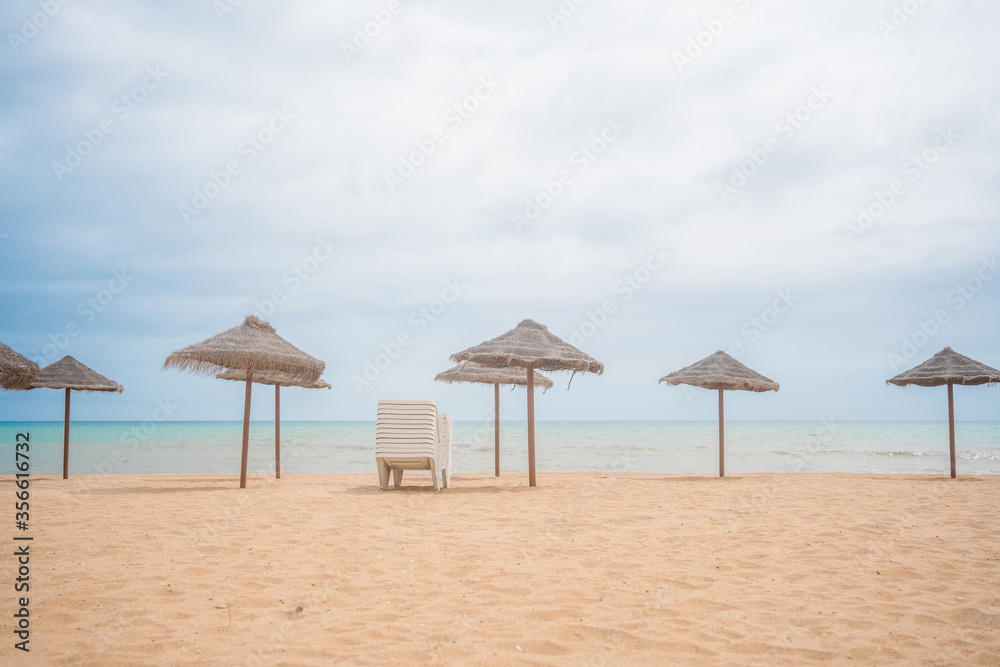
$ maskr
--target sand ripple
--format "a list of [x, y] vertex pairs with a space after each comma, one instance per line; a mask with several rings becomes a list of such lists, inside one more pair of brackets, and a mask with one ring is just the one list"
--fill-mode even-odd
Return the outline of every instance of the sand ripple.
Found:
[[[592, 665], [689, 663], [787, 665], [838, 663], [999, 664], [1000, 644], [1000, 478], [842, 475], [748, 475], [719, 479], [708, 476], [540, 474], [538, 488], [526, 489], [524, 476], [455, 475], [452, 489], [434, 495], [425, 476], [409, 473], [402, 489], [379, 493], [374, 468], [371, 475], [288, 475], [280, 481], [256, 476], [242, 492], [233, 476], [127, 476], [69, 479], [39, 478], [33, 481], [32, 644], [34, 657], [50, 664], [245, 664], [249, 665], [408, 664], [491, 664]], [[7, 641], [0, 654], [5, 663], [12, 650]], [[14, 495], [6, 479], [2, 493]]]

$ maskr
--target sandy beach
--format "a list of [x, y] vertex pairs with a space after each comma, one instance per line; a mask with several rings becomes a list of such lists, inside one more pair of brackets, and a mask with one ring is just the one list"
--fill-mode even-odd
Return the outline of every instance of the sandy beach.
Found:
[[[252, 476], [247, 490], [239, 491], [237, 475], [32, 477], [30, 655], [40, 664], [492, 664], [595, 665], [684, 663], [797, 665], [832, 661], [843, 664], [999, 664], [1000, 649], [1000, 477], [882, 476], [831, 474], [703, 476], [624, 474], [539, 474], [539, 487], [528, 489], [526, 475], [455, 475], [451, 489], [434, 494], [426, 474], [406, 473], [403, 488], [381, 494], [372, 474]], [[0, 663], [20, 656], [12, 638], [13, 592], [4, 595], [5, 639]], [[2, 558], [3, 586], [11, 586], [16, 575], [13, 556]], [[13, 499], [13, 480], [4, 479], [1, 492]], [[13, 517], [8, 518], [4, 539], [12, 545]]]

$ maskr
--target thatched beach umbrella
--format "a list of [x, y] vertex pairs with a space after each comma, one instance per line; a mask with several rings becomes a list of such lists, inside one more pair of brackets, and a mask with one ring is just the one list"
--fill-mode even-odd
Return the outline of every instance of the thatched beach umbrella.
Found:
[[70, 391], [99, 392], [113, 392], [120, 393], [124, 390], [121, 385], [109, 379], [86, 366], [71, 356], [66, 356], [61, 359], [41, 369], [31, 384], [30, 389], [47, 388], [65, 390], [63, 479], [68, 479], [69, 436], [70, 422]]
[[923, 363], [885, 382], [898, 386], [915, 385], [929, 387], [947, 385], [948, 399], [950, 454], [950, 477], [955, 478], [957, 474], [956, 467], [954, 406], [953, 388], [954, 384], [967, 385], [991, 385], [1000, 382], [1000, 371], [956, 352], [948, 346]]
[[[514, 385], [527, 386], [527, 370], [513, 367], [505, 368], [491, 368], [472, 362], [466, 362], [441, 373], [436, 376], [434, 380], [449, 383], [461, 382], [472, 383], [493, 384], [495, 391], [495, 476], [500, 477], [500, 385]], [[539, 373], [534, 375], [534, 385], [547, 389], [553, 386], [553, 381]]]
[[15, 352], [10, 348], [0, 342], [0, 389], [11, 390], [26, 390], [30, 388], [31, 383], [39, 372], [39, 365]]
[[498, 368], [511, 367], [526, 368], [529, 477], [529, 486], [535, 486], [534, 415], [534, 370], [541, 370], [603, 373], [605, 365], [550, 333], [546, 327], [529, 319], [524, 319], [513, 329], [495, 338], [452, 355], [451, 359], [456, 362], [474, 362], [484, 366]]
[[686, 384], [709, 389], [717, 389], [719, 401], [719, 476], [724, 477], [724, 390], [741, 390], [759, 392], [780, 390], [778, 384], [747, 367], [725, 352], [718, 351], [704, 359], [661, 378], [659, 382], [674, 385]]
[[214, 375], [229, 369], [245, 371], [246, 376], [240, 488], [246, 488], [251, 388], [255, 373], [264, 372], [284, 373], [298, 382], [305, 383], [318, 381], [325, 367], [323, 362], [308, 355], [278, 336], [271, 325], [253, 315], [248, 315], [242, 324], [222, 332], [201, 342], [174, 352], [166, 358], [163, 368], [173, 368], [205, 375]]
[[[321, 389], [332, 389], [331, 385], [321, 379], [305, 384], [299, 382], [287, 374], [272, 372], [260, 372], [253, 376], [253, 382], [266, 385], [273, 385], [275, 389], [275, 461], [276, 479], [280, 479], [280, 387], [285, 386], [296, 386], [304, 388]], [[246, 371], [238, 370], [228, 370], [217, 375], [217, 379], [246, 382]]]

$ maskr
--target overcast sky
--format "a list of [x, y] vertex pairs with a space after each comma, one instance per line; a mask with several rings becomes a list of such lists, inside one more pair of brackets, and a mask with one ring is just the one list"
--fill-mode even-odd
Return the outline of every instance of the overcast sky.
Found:
[[[715, 419], [714, 395], [657, 384], [658, 378], [722, 349], [782, 385], [778, 394], [733, 394], [726, 401], [730, 419], [945, 419], [945, 389], [886, 387], [883, 381], [947, 347], [998, 367], [1000, 211], [1000, 6], [984, 0], [959, 3], [732, 1], [692, 3], [583, 0], [444, 3], [417, 0], [271, 3], [243, 0], [113, 3], [10, 0], [0, 8], [0, 277], [0, 340], [44, 365], [68, 354], [126, 386], [123, 395], [81, 395], [74, 403], [75, 419], [147, 419], [164, 399], [176, 404], [173, 419], [239, 419], [243, 408], [240, 385], [160, 369], [166, 355], [261, 313], [292, 343], [325, 361], [332, 391], [286, 390], [285, 418], [373, 420], [378, 398], [432, 398], [458, 419], [487, 419], [492, 403], [491, 387], [433, 383], [452, 353], [498, 335], [530, 317], [606, 364], [603, 377], [554, 374], [555, 387], [537, 398], [537, 419]], [[0, 394], [0, 420], [60, 420], [60, 391]], [[1000, 389], [958, 388], [958, 419], [1000, 419]], [[524, 418], [523, 389], [505, 399], [504, 417]], [[254, 418], [272, 418], [270, 389], [255, 394]]]

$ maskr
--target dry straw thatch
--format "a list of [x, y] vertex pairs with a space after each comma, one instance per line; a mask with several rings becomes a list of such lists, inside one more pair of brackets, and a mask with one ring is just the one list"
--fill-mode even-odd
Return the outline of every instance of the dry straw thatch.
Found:
[[38, 364], [29, 360], [2, 343], [0, 343], [0, 389], [11, 390], [24, 390], [29, 389], [32, 382], [40, 370]]
[[[527, 382], [526, 370], [517, 367], [503, 368], [494, 368], [483, 366], [474, 362], [466, 362], [436, 375], [435, 380], [448, 383], [472, 383], [525, 386]], [[539, 373], [533, 374], [535, 386], [547, 389], [553, 386], [553, 381]]]
[[536, 486], [535, 463], [534, 410], [534, 370], [586, 372], [602, 374], [604, 370], [603, 364], [549, 332], [546, 327], [530, 319], [524, 319], [513, 329], [495, 338], [452, 355], [451, 359], [456, 362], [472, 362], [491, 368], [527, 368], [525, 385], [527, 390], [528, 454], [529, 487]]
[[718, 351], [697, 362], [661, 378], [659, 382], [674, 385], [686, 384], [718, 391], [719, 409], [719, 477], [725, 477], [724, 453], [724, 390], [740, 390], [757, 392], [778, 391], [780, 385], [747, 367], [723, 351]]
[[991, 385], [1000, 383], [1000, 371], [958, 353], [946, 346], [944, 349], [923, 363], [886, 381], [889, 384], [900, 386], [914, 385], [928, 387], [947, 385], [949, 428], [950, 464], [950, 477], [957, 477], [955, 434], [954, 385]]
[[[243, 375], [239, 379], [245, 382], [245, 391], [240, 488], [246, 488], [249, 436], [249, 423], [252, 388], [252, 383], [274, 384], [276, 403], [276, 476], [280, 478], [280, 460], [279, 403], [280, 387], [284, 384], [306, 387], [312, 387], [322, 382], [320, 377], [325, 367], [325, 363], [300, 350], [279, 336], [270, 324], [253, 315], [248, 315], [242, 324], [222, 332], [203, 341], [174, 352], [165, 359], [163, 368], [173, 368], [205, 375], [225, 375], [225, 371], [235, 371]], [[279, 380], [267, 383], [267, 378]]]
[[[271, 385], [275, 387], [275, 473], [276, 479], [280, 479], [280, 387], [285, 386], [294, 386], [311, 389], [332, 389], [330, 384], [320, 379], [305, 383], [286, 373], [260, 371], [252, 375], [253, 382], [265, 385]], [[217, 375], [217, 379], [246, 382], [247, 371], [231, 369]]]
[[284, 373], [302, 384], [318, 381], [325, 367], [323, 362], [303, 352], [279, 336], [270, 324], [253, 315], [248, 315], [242, 324], [222, 332], [203, 341], [174, 352], [166, 358], [163, 368], [172, 368], [204, 375], [214, 375], [229, 369], [246, 370]]
[[121, 385], [94, 371], [71, 356], [66, 356], [61, 359], [41, 369], [31, 385], [32, 389], [44, 388], [59, 389], [88, 392], [116, 392], [120, 393], [124, 390]]
[[[488, 367], [471, 361], [467, 361], [437, 375], [434, 380], [449, 383], [469, 383], [492, 384], [495, 389], [494, 421], [495, 449], [495, 476], [500, 477], [500, 396], [499, 389], [500, 385], [507, 385], [528, 386], [528, 372], [526, 368], [516, 367], [498, 368]], [[542, 374], [532, 372], [533, 385], [547, 389], [553, 386], [553, 382]]]
[[747, 367], [722, 350], [717, 352], [697, 362], [661, 378], [659, 382], [674, 385], [687, 384], [708, 389], [741, 390], [759, 392], [779, 390], [779, 384]]
[[[305, 383], [286, 373], [260, 371], [253, 373], [252, 381], [259, 384], [275, 386], [290, 386], [313, 389], [333, 389], [329, 383], [321, 379]], [[244, 382], [246, 378], [246, 371], [230, 369], [216, 375], [216, 379]]]
[[899, 386], [915, 385], [927, 387], [941, 386], [949, 384], [970, 385], [995, 384], [1000, 382], [1000, 371], [956, 352], [949, 347], [945, 348], [923, 363], [890, 379], [886, 380], [887, 384]]
[[452, 355], [451, 359], [456, 362], [470, 361], [489, 367], [527, 367], [530, 363], [534, 369], [551, 371], [566, 370], [602, 374], [605, 365], [550, 333], [546, 327], [529, 319], [524, 319], [513, 329], [495, 338]]
[[33, 389], [44, 388], [65, 390], [63, 468], [63, 479], [68, 479], [70, 417], [71, 391], [122, 393], [123, 389], [121, 385], [94, 371], [71, 356], [66, 356], [61, 359], [41, 369], [29, 388]]

